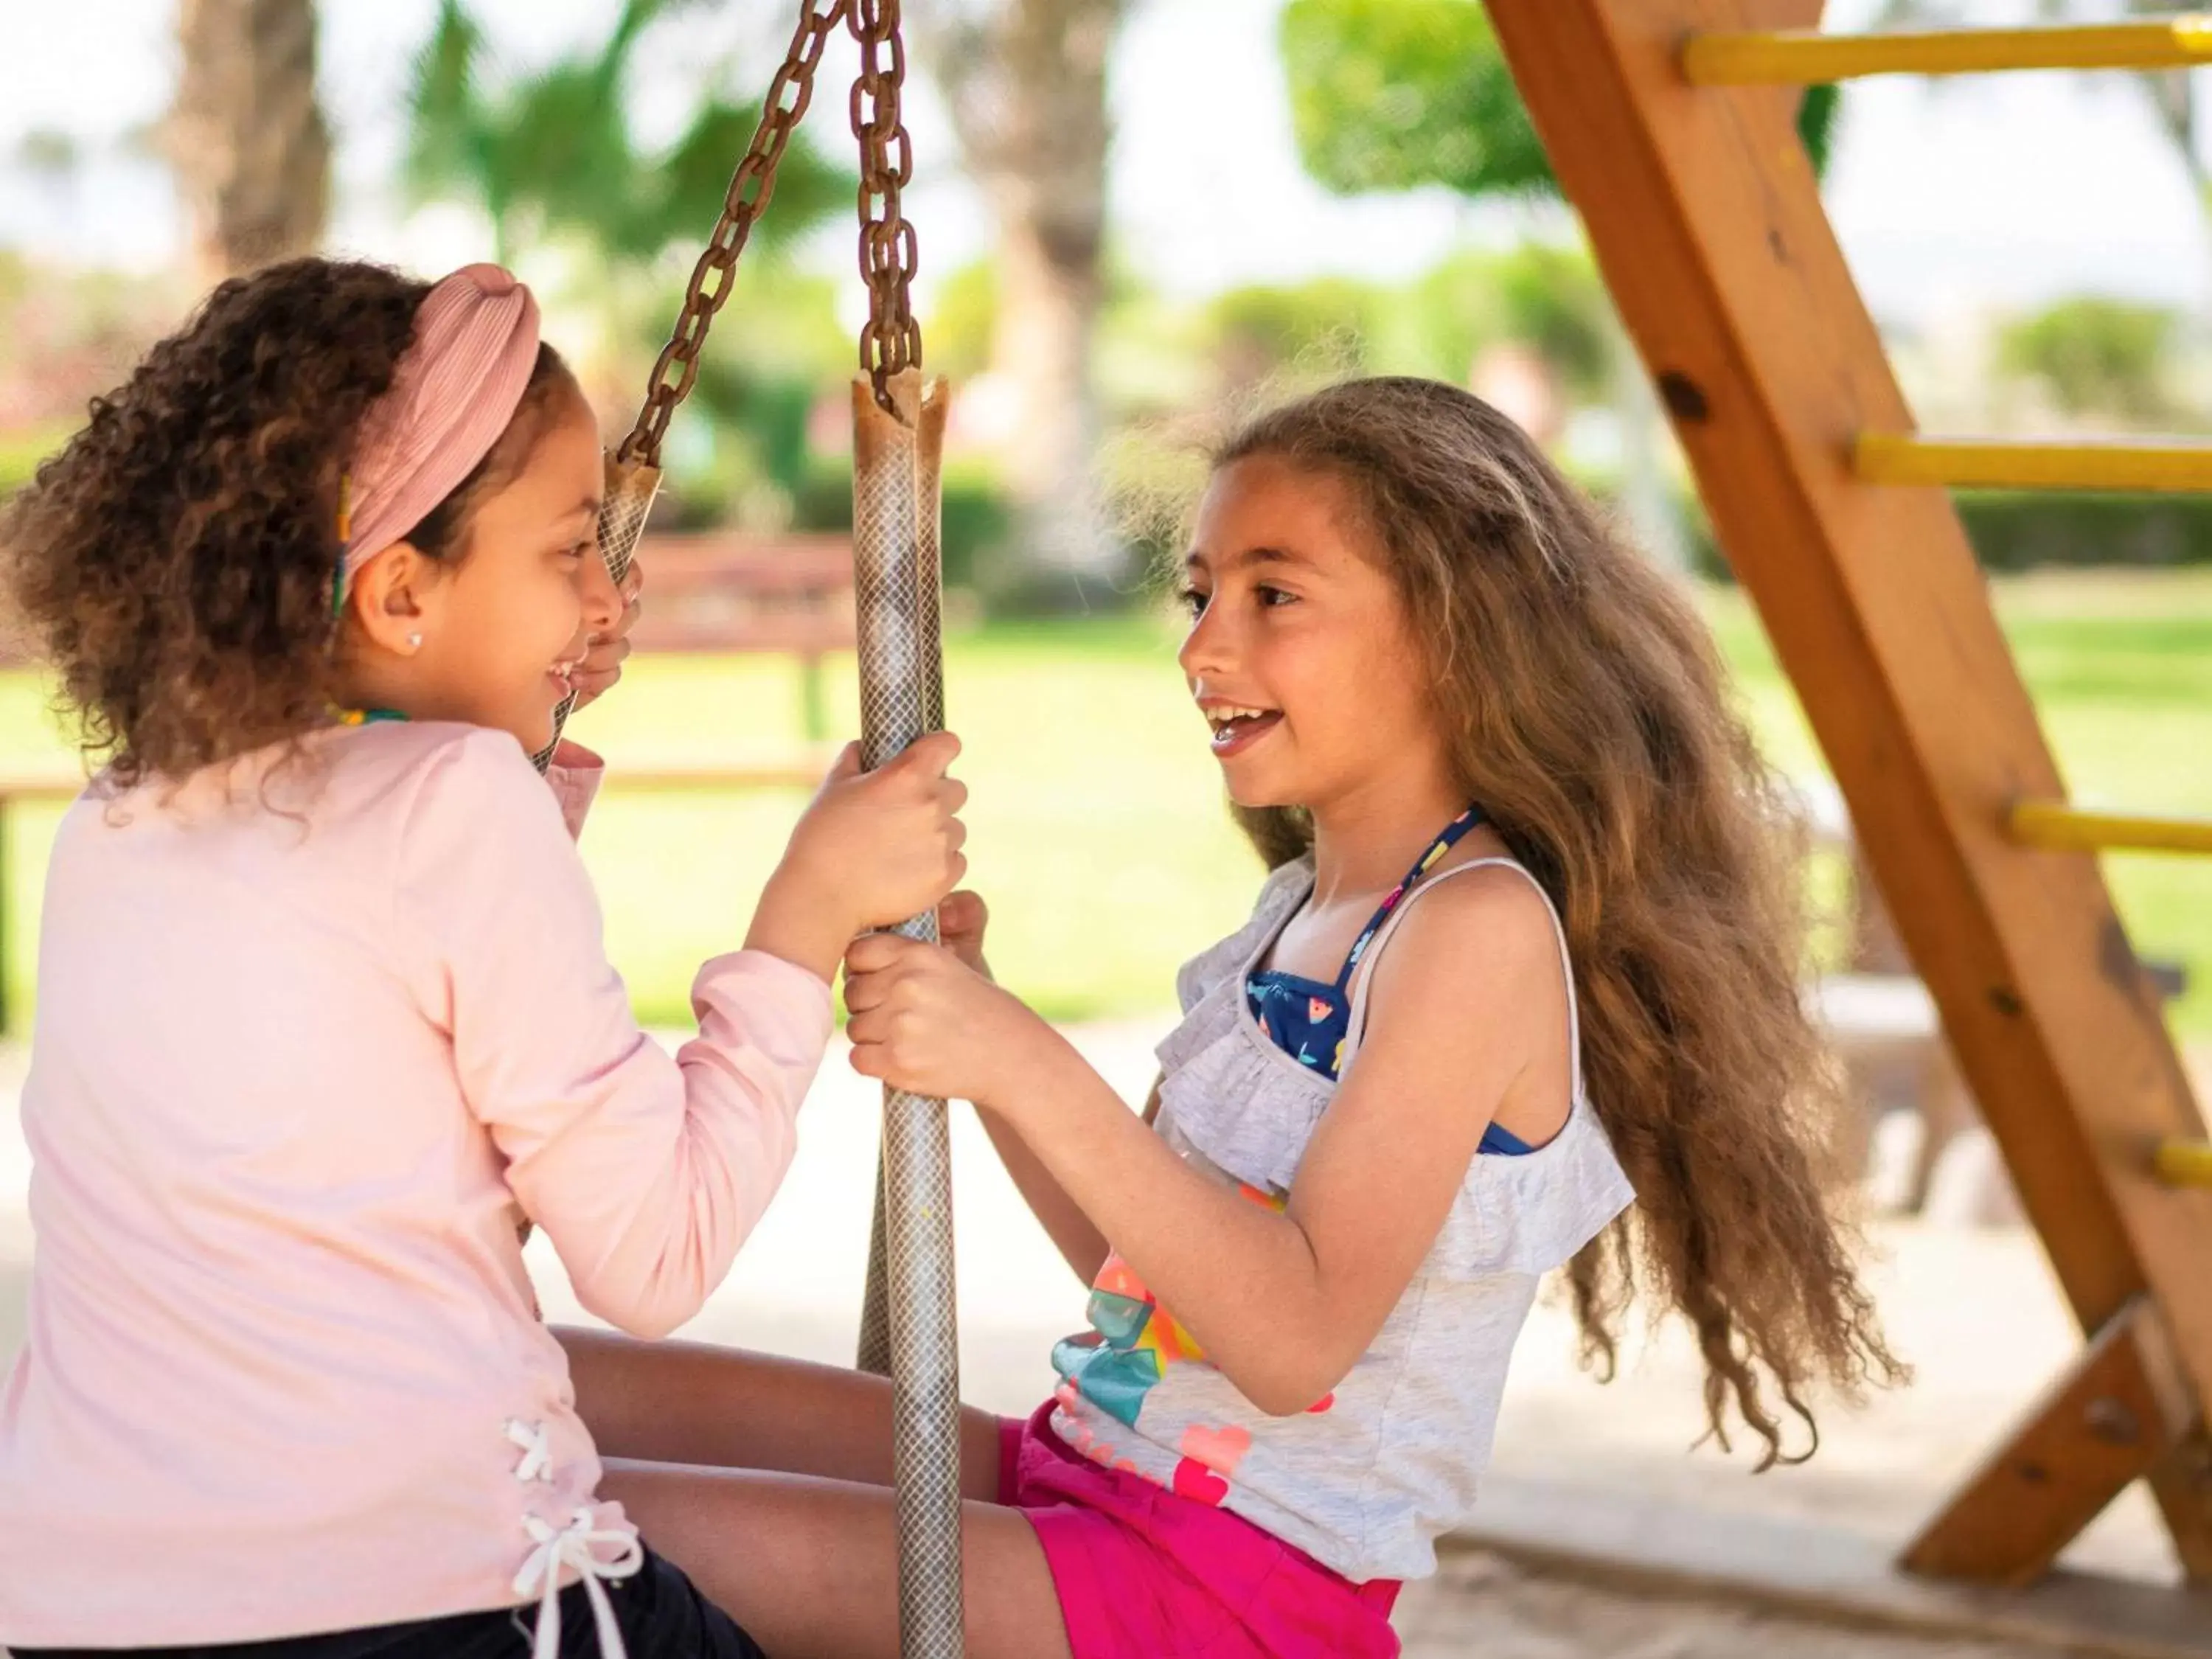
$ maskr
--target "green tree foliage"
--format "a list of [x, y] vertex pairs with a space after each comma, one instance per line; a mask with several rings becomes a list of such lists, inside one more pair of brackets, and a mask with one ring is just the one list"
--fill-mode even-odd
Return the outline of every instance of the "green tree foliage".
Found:
[[[1467, 197], [1557, 195], [1558, 185], [1483, 7], [1474, 0], [1290, 0], [1281, 16], [1279, 44], [1290, 84], [1294, 129], [1304, 167], [1324, 188], [1345, 195], [1439, 185]], [[1811, 88], [1801, 106], [1799, 126], [1817, 167], [1824, 166], [1838, 104], [1834, 87]]]
[[1405, 285], [1381, 285], [1333, 276], [1293, 284], [1251, 285], [1227, 291], [1206, 307], [1206, 339], [1224, 378], [1233, 384], [1308, 374], [1324, 379], [1346, 372], [1408, 374], [1461, 381], [1483, 349], [1504, 340], [1527, 343], [1553, 366], [1570, 396], [1588, 401], [1604, 396], [1612, 358], [1607, 296], [1589, 256], [1581, 250], [1533, 242], [1504, 251], [1460, 252]]
[[1530, 242], [1500, 253], [1469, 252], [1452, 257], [1419, 281], [1409, 295], [1405, 315], [1422, 325], [1436, 367], [1421, 372], [1461, 380], [1482, 349], [1501, 340], [1525, 342], [1553, 367], [1568, 396], [1578, 401], [1598, 401], [1608, 392], [1614, 351], [1609, 298], [1585, 249]]
[[1248, 383], [1291, 369], [1310, 369], [1325, 377], [1337, 372], [1376, 366], [1378, 324], [1386, 308], [1386, 295], [1374, 285], [1347, 278], [1325, 277], [1295, 284], [1253, 284], [1230, 290], [1217, 297], [1208, 308], [1217, 359], [1231, 384]]
[[1289, 0], [1279, 23], [1281, 56], [1289, 78], [1295, 134], [1305, 170], [1333, 192], [1346, 195], [1441, 185], [1468, 196], [1555, 192], [1553, 176], [1482, 7], [1470, 0]]
[[948, 374], [956, 383], [985, 372], [989, 368], [999, 319], [1002, 285], [995, 259], [978, 258], [945, 276], [938, 287], [934, 305], [923, 326], [931, 369]]
[[[462, 0], [441, 0], [432, 34], [417, 56], [408, 100], [410, 121], [404, 179], [414, 201], [458, 200], [479, 207], [492, 222], [499, 258], [507, 258], [523, 242], [564, 232], [581, 234], [611, 258], [632, 264], [649, 262], [674, 243], [704, 240], [722, 207], [731, 173], [758, 122], [759, 105], [704, 92], [676, 142], [658, 155], [642, 152], [633, 137], [627, 113], [626, 83], [637, 44], [650, 25], [696, 6], [696, 0], [625, 0], [609, 35], [594, 49], [562, 58], [532, 74], [495, 78], [486, 33]], [[782, 246], [853, 199], [854, 179], [826, 161], [802, 132], [793, 137], [780, 167], [773, 204], [754, 234], [756, 249]]]
[[[624, 400], [638, 396], [684, 293], [664, 255], [678, 255], [684, 273], [722, 210], [731, 175], [757, 127], [760, 105], [722, 95], [714, 70], [674, 143], [656, 154], [641, 149], [630, 131], [627, 84], [638, 44], [648, 27], [697, 8], [697, 0], [625, 0], [603, 41], [530, 73], [499, 75], [486, 33], [462, 0], [442, 0], [429, 38], [415, 59], [404, 179], [414, 202], [458, 201], [478, 208], [492, 224], [495, 258], [506, 263], [527, 246], [562, 241], [580, 248], [570, 296], [599, 313], [611, 351], [604, 393]], [[850, 364], [852, 346], [836, 321], [829, 283], [795, 273], [779, 256], [815, 225], [852, 207], [857, 180], [827, 161], [800, 131], [785, 151], [770, 204], [757, 223], [686, 410], [672, 430], [668, 462], [678, 503], [689, 518], [734, 518], [770, 526], [786, 519], [809, 478], [808, 416], [814, 398]], [[745, 314], [776, 316], [775, 330], [735, 327]]]
[[1419, 374], [1442, 380], [1463, 380], [1476, 357], [1501, 341], [1521, 341], [1550, 363], [1570, 398], [1596, 400], [1607, 392], [1613, 345], [1604, 286], [1584, 250], [1526, 242], [1500, 252], [1462, 252], [1407, 283], [1368, 283], [1345, 276], [1322, 276], [1299, 283], [1254, 283], [1216, 295], [1203, 309], [1200, 346], [1227, 385], [1340, 376], [1343, 374]]
[[2075, 296], [2003, 326], [1996, 344], [1999, 368], [2008, 375], [2041, 382], [2061, 412], [2077, 418], [2104, 416], [2127, 422], [2157, 422], [2172, 418], [2177, 408], [2166, 374], [2179, 341], [2180, 319], [2163, 307], [2097, 296]]

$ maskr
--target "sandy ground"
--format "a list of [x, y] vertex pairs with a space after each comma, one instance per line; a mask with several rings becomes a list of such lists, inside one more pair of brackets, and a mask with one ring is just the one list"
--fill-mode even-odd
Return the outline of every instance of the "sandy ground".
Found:
[[1815, 1625], [1701, 1600], [1662, 1599], [1594, 1589], [1583, 1582], [1528, 1573], [1494, 1556], [1480, 1555], [1449, 1562], [1437, 1581], [1407, 1593], [1395, 1618], [1408, 1659], [2009, 1659], [2021, 1651], [2014, 1644], [1934, 1640]]
[[[1812, 1520], [1893, 1541], [1908, 1534], [2077, 1346], [2033, 1237], [2016, 1230], [1954, 1231], [1886, 1223], [1870, 1231], [1871, 1272], [1893, 1342], [1917, 1370], [1914, 1384], [1865, 1405], [1824, 1413], [1822, 1450], [1810, 1464], [1753, 1477], [1747, 1454], [1692, 1448], [1702, 1428], [1695, 1357], [1673, 1333], [1639, 1345], [1620, 1380], [1601, 1387], [1574, 1364], [1572, 1322], [1561, 1306], [1540, 1305], [1518, 1350], [1493, 1463], [1499, 1475], [1587, 1489], [1595, 1506], [1630, 1493], [1752, 1518]], [[1417, 1659], [1667, 1659], [1785, 1655], [1974, 1659], [2015, 1650], [1802, 1626], [1717, 1603], [1638, 1597], [1526, 1571], [1490, 1555], [1455, 1555], [1437, 1581], [1408, 1589], [1396, 1620]], [[728, 1279], [684, 1334], [839, 1363], [850, 1360], [862, 1279], [873, 1144], [874, 1091], [833, 1053], [803, 1116], [803, 1146], [783, 1192]], [[969, 1114], [954, 1117], [965, 1393], [977, 1404], [1007, 1413], [1027, 1411], [1048, 1392], [1049, 1342], [1079, 1324], [1084, 1295], [1021, 1205]], [[13, 1115], [23, 1056], [0, 1050], [0, 1364], [21, 1341], [31, 1236], [23, 1207], [28, 1163]], [[2163, 1581], [2174, 1569], [2154, 1513], [2140, 1491], [2125, 1496], [2080, 1540], [2067, 1563], [2103, 1573]], [[1158, 1021], [1085, 1028], [1073, 1034], [1108, 1078], [1133, 1098], [1148, 1085]], [[550, 1318], [581, 1321], [557, 1262], [541, 1240], [531, 1252]]]

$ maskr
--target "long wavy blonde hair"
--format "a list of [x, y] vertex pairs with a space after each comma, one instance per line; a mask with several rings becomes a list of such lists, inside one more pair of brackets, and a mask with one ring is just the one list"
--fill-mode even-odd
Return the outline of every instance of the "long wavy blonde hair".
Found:
[[[1329, 474], [1347, 486], [1429, 657], [1437, 714], [1465, 787], [1557, 904], [1568, 935], [1581, 1006], [1587, 1091], [1638, 1195], [1633, 1209], [1578, 1255], [1568, 1272], [1586, 1360], [1613, 1374], [1622, 1316], [1639, 1298], [1685, 1318], [1704, 1356], [1708, 1424], [1725, 1448], [1729, 1407], [1765, 1444], [1760, 1468], [1812, 1454], [1784, 1454], [1780, 1409], [1798, 1416], [1818, 1444], [1808, 1395], [1824, 1381], [1847, 1397], [1901, 1377], [1817, 1177], [1818, 1149], [1835, 1106], [1835, 1069], [1799, 995], [1808, 927], [1796, 819], [1729, 701], [1717, 647], [1686, 594], [1623, 540], [1511, 421], [1467, 392], [1425, 380], [1378, 377], [1341, 383], [1255, 416], [1211, 455], [1215, 468], [1263, 454]], [[1308, 850], [1313, 830], [1301, 811], [1239, 809], [1243, 827], [1271, 866]]]

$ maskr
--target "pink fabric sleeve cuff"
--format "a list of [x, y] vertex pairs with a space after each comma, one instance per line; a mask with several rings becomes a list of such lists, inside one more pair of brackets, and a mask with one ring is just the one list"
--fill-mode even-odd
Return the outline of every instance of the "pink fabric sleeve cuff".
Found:
[[[781, 1012], [787, 1018], [784, 1029], [825, 1047], [836, 1029], [831, 984], [812, 971], [767, 951], [747, 948], [714, 957], [701, 965], [691, 988], [695, 1012], [703, 1026], [716, 1006], [718, 994], [749, 980], [778, 997], [788, 997]], [[803, 1030], [789, 1022], [798, 1019], [808, 1022]]]

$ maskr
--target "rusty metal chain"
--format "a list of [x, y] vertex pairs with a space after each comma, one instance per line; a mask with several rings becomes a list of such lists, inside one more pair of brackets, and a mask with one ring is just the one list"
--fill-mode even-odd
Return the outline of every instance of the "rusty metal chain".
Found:
[[860, 47], [860, 70], [851, 95], [851, 124], [860, 147], [859, 266], [870, 294], [871, 316], [860, 336], [860, 363], [872, 378], [878, 401], [889, 408], [888, 380], [905, 368], [920, 367], [922, 352], [921, 329], [912, 312], [909, 287], [918, 264], [918, 244], [914, 228], [903, 215], [900, 191], [913, 180], [913, 151], [900, 110], [906, 68], [900, 0], [848, 0], [851, 30]]
[[696, 382], [699, 356], [713, 319], [731, 292], [735, 266], [757, 218], [772, 197], [775, 173], [791, 135], [811, 101], [817, 70], [830, 36], [847, 16], [853, 0], [801, 0], [801, 15], [789, 49], [763, 100], [762, 118], [730, 184], [724, 208], [707, 247], [695, 265], [677, 325], [650, 378], [648, 394], [635, 426], [617, 451], [617, 459], [657, 465], [670, 418]]

